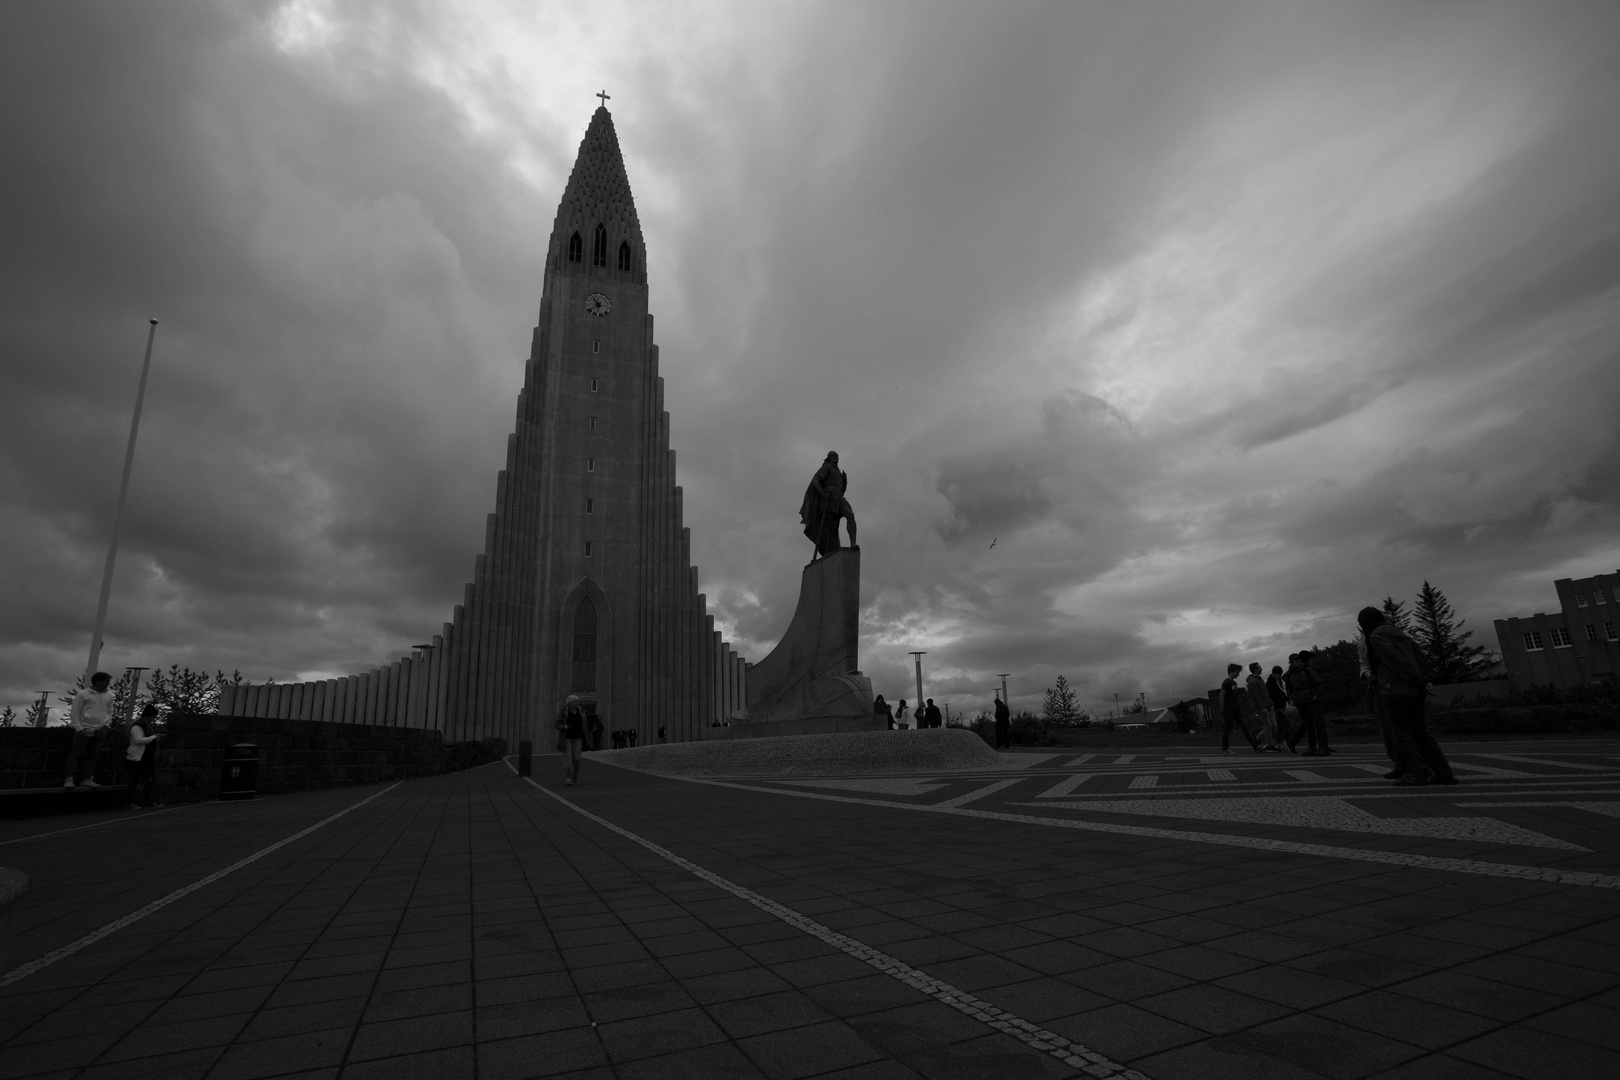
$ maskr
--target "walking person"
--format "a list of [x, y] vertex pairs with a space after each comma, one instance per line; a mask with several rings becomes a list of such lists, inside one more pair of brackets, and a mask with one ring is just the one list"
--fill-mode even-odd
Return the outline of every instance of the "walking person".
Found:
[[[139, 718], [131, 724], [128, 734], [129, 744], [125, 756], [125, 766], [127, 774], [128, 805], [130, 809], [150, 808], [154, 803], [156, 742], [163, 734], [155, 729], [159, 714], [158, 710], [153, 704], [146, 704]], [[144, 802], [141, 797], [144, 788]]]
[[1396, 743], [1397, 767], [1405, 774], [1395, 781], [1401, 786], [1450, 785], [1457, 782], [1445, 754], [1426, 726], [1425, 701], [1429, 691], [1428, 676], [1416, 646], [1404, 632], [1389, 622], [1380, 609], [1369, 606], [1358, 612], [1357, 620], [1367, 643], [1368, 662]]
[[1268, 752], [1279, 752], [1276, 727], [1269, 694], [1266, 687], [1260, 662], [1251, 662], [1245, 684], [1252, 714], [1256, 720], [1259, 733], [1263, 740], [1263, 749]]
[[1229, 742], [1231, 732], [1234, 725], [1241, 731], [1255, 753], [1262, 753], [1261, 748], [1251, 733], [1242, 716], [1242, 705], [1239, 699], [1240, 690], [1235, 677], [1243, 671], [1242, 666], [1236, 663], [1229, 663], [1227, 678], [1222, 682], [1220, 690], [1220, 704], [1223, 720], [1222, 749], [1224, 753], [1232, 753]]
[[1329, 745], [1325, 719], [1321, 711], [1319, 699], [1322, 682], [1321, 677], [1309, 667], [1310, 655], [1304, 652], [1289, 655], [1289, 668], [1283, 678], [1288, 697], [1300, 715], [1300, 728], [1291, 738], [1290, 749], [1297, 747], [1301, 734], [1308, 736], [1308, 746], [1303, 756], [1326, 756], [1333, 753]]
[[580, 762], [586, 736], [586, 721], [577, 696], [569, 695], [555, 725], [559, 733], [563, 760], [564, 786], [571, 786], [578, 782]]
[[92, 674], [89, 687], [76, 692], [70, 707], [70, 724], [74, 733], [64, 772], [64, 788], [96, 788], [101, 786], [92, 778], [98, 758], [108, 732], [114, 705], [114, 695], [108, 690], [112, 678], [108, 673], [99, 671]]
[[994, 710], [996, 741], [996, 748], [1010, 748], [1010, 710], [1006, 703], [996, 696]]
[[1393, 728], [1389, 722], [1382, 695], [1380, 694], [1370, 665], [1367, 639], [1365, 635], [1358, 633], [1356, 637], [1360, 677], [1365, 685], [1365, 708], [1374, 719], [1384, 745], [1387, 756], [1393, 767], [1390, 771], [1384, 774], [1384, 779], [1397, 780], [1406, 775], [1400, 756]]
[[1283, 668], [1279, 665], [1274, 665], [1265, 683], [1266, 691], [1270, 700], [1279, 740], [1291, 753], [1297, 753], [1298, 734], [1290, 733], [1287, 713], [1288, 698], [1283, 682]]

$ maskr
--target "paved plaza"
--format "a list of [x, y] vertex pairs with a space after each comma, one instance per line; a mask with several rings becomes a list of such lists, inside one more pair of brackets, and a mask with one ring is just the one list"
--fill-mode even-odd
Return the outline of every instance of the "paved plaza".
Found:
[[1370, 745], [1321, 759], [1187, 750], [1014, 752], [1002, 767], [949, 773], [681, 780], [586, 761], [582, 785], [562, 788], [557, 758], [538, 758], [533, 783], [502, 763], [448, 776], [160, 811], [0, 822], [0, 863], [32, 875], [0, 993], [0, 1076], [68, 1078], [522, 1078], [526, 1077], [1021, 1078], [1096, 1076], [1291, 1078], [1617, 1077], [1620, 1058], [1620, 742], [1539, 741], [1454, 744], [1458, 787], [1394, 788]]

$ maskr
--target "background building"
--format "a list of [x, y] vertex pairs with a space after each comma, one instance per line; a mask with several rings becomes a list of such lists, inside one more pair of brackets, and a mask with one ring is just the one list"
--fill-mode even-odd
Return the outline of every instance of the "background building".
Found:
[[1581, 579], [1560, 579], [1553, 582], [1559, 602], [1559, 611], [1494, 621], [1507, 677], [1514, 689], [1521, 690], [1535, 684], [1566, 687], [1596, 682], [1613, 682], [1620, 665], [1620, 579], [1620, 571]]

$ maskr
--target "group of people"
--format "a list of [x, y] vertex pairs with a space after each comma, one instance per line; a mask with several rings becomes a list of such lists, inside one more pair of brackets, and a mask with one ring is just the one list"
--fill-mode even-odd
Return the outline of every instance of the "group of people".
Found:
[[[1359, 674], [1366, 688], [1366, 706], [1374, 717], [1393, 767], [1384, 777], [1404, 786], [1458, 783], [1444, 752], [1428, 728], [1424, 711], [1430, 681], [1417, 645], [1377, 607], [1368, 606], [1357, 613]], [[1320, 704], [1322, 678], [1310, 667], [1310, 653], [1290, 654], [1288, 670], [1275, 665], [1267, 677], [1258, 662], [1252, 662], [1241, 689], [1237, 679], [1244, 672], [1240, 664], [1230, 663], [1220, 691], [1223, 752], [1231, 753], [1230, 734], [1236, 726], [1256, 753], [1280, 753], [1283, 748], [1308, 756], [1333, 754]], [[1287, 711], [1291, 704], [1299, 715], [1299, 723], [1291, 726]], [[1306, 751], [1297, 750], [1301, 738], [1308, 739]], [[1250, 719], [1255, 720], [1259, 732], [1250, 730]]]
[[[1251, 662], [1243, 687], [1239, 687], [1238, 678], [1244, 671], [1240, 664], [1230, 663], [1220, 691], [1220, 706], [1223, 724], [1222, 751], [1231, 754], [1230, 737], [1234, 726], [1240, 731], [1256, 753], [1280, 753], [1285, 746], [1289, 752], [1306, 756], [1327, 756], [1334, 752], [1329, 744], [1326, 724], [1319, 705], [1321, 678], [1310, 666], [1310, 653], [1295, 653], [1288, 656], [1288, 669], [1274, 665], [1269, 675], [1264, 675], [1260, 662]], [[1291, 704], [1299, 715], [1299, 724], [1291, 725], [1287, 711]], [[1297, 748], [1302, 739], [1308, 742], [1304, 752]], [[1249, 720], [1254, 720], [1258, 732], [1251, 730]]]
[[874, 700], [874, 714], [885, 721], [889, 730], [917, 728], [938, 728], [943, 726], [943, 713], [931, 698], [926, 700], [926, 704], [919, 704], [913, 713], [908, 716], [908, 702], [901, 698], [896, 706], [891, 706], [880, 693]]
[[[106, 740], [113, 731], [115, 696], [110, 690], [111, 675], [99, 671], [92, 674], [88, 687], [76, 691], [70, 707], [69, 720], [73, 735], [65, 766], [63, 788], [92, 789], [102, 787], [94, 778], [95, 768]], [[149, 702], [127, 728], [127, 745], [123, 761], [127, 779], [128, 809], [142, 809], [155, 805], [156, 741], [163, 736], [157, 729], [161, 711]]]

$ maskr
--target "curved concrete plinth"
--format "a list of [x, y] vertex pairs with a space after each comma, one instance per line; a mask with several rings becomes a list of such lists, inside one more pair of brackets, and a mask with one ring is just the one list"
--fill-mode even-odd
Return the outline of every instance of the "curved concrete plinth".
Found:
[[874, 717], [871, 683], [858, 669], [860, 549], [849, 547], [813, 561], [802, 572], [800, 596], [792, 620], [773, 652], [747, 669], [746, 713], [756, 735], [772, 733], [761, 725], [789, 722], [822, 721], [869, 721]]
[[1004, 767], [1003, 759], [977, 735], [966, 729], [945, 728], [929, 730], [904, 730], [780, 736], [775, 738], [658, 745], [594, 752], [587, 759], [660, 775], [700, 777], [784, 776], [824, 776], [938, 772]]

